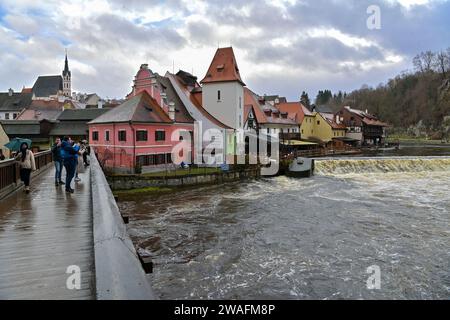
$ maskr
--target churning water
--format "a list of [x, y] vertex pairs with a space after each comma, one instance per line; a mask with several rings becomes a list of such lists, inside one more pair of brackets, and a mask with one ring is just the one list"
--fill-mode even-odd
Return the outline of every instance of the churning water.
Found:
[[[162, 299], [208, 298], [231, 299], [450, 299], [450, 159], [436, 158], [418, 159], [383, 159], [325, 160], [316, 162], [317, 175], [312, 178], [299, 180], [285, 177], [197, 188], [120, 203], [121, 209], [131, 216], [129, 230], [135, 244], [152, 254], [155, 264], [152, 285]], [[381, 289], [369, 290], [366, 284], [368, 278], [367, 267], [378, 265], [381, 271]]]

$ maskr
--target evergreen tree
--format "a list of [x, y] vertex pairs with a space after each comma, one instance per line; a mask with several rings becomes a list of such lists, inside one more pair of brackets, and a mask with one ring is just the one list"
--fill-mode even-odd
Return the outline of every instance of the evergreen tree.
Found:
[[316, 98], [315, 104], [318, 106], [324, 105], [328, 103], [333, 97], [332, 92], [329, 90], [320, 90], [317, 95]]
[[311, 102], [310, 104], [310, 100], [308, 95], [304, 90], [301, 95], [300, 101], [305, 107], [310, 108]]

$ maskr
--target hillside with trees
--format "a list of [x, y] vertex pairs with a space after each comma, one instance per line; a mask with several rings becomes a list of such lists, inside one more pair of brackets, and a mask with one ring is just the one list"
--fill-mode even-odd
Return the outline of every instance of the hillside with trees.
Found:
[[414, 71], [404, 73], [375, 88], [364, 85], [361, 89], [348, 93], [340, 92], [333, 94], [328, 90], [319, 91], [315, 101], [316, 105], [328, 105], [335, 111], [346, 105], [359, 109], [366, 110], [392, 125], [394, 132], [407, 132], [414, 135], [438, 135], [444, 131], [448, 130], [450, 119], [450, 48], [445, 51], [435, 53], [430, 51], [420, 53], [413, 59]]

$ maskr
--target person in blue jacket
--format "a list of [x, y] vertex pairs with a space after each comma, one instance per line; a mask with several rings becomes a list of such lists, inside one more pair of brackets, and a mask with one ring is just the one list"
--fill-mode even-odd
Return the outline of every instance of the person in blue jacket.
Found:
[[63, 160], [64, 166], [66, 170], [66, 182], [65, 184], [66, 188], [66, 192], [70, 193], [74, 193], [74, 189], [71, 188], [71, 182], [74, 176], [77, 163], [77, 158], [78, 150], [74, 148], [72, 140], [67, 136], [65, 136], [61, 144], [61, 156]]

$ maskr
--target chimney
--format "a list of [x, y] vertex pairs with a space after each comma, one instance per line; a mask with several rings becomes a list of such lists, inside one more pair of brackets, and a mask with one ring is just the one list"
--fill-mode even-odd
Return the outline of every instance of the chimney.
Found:
[[9, 88], [8, 93], [9, 96], [11, 97], [12, 96], [14, 92], [12, 88]]
[[335, 122], [338, 124], [340, 124], [340, 119], [339, 115], [336, 115], [335, 118]]
[[173, 121], [175, 121], [175, 106], [174, 102], [170, 102], [169, 105], [169, 110], [168, 114], [170, 119]]

